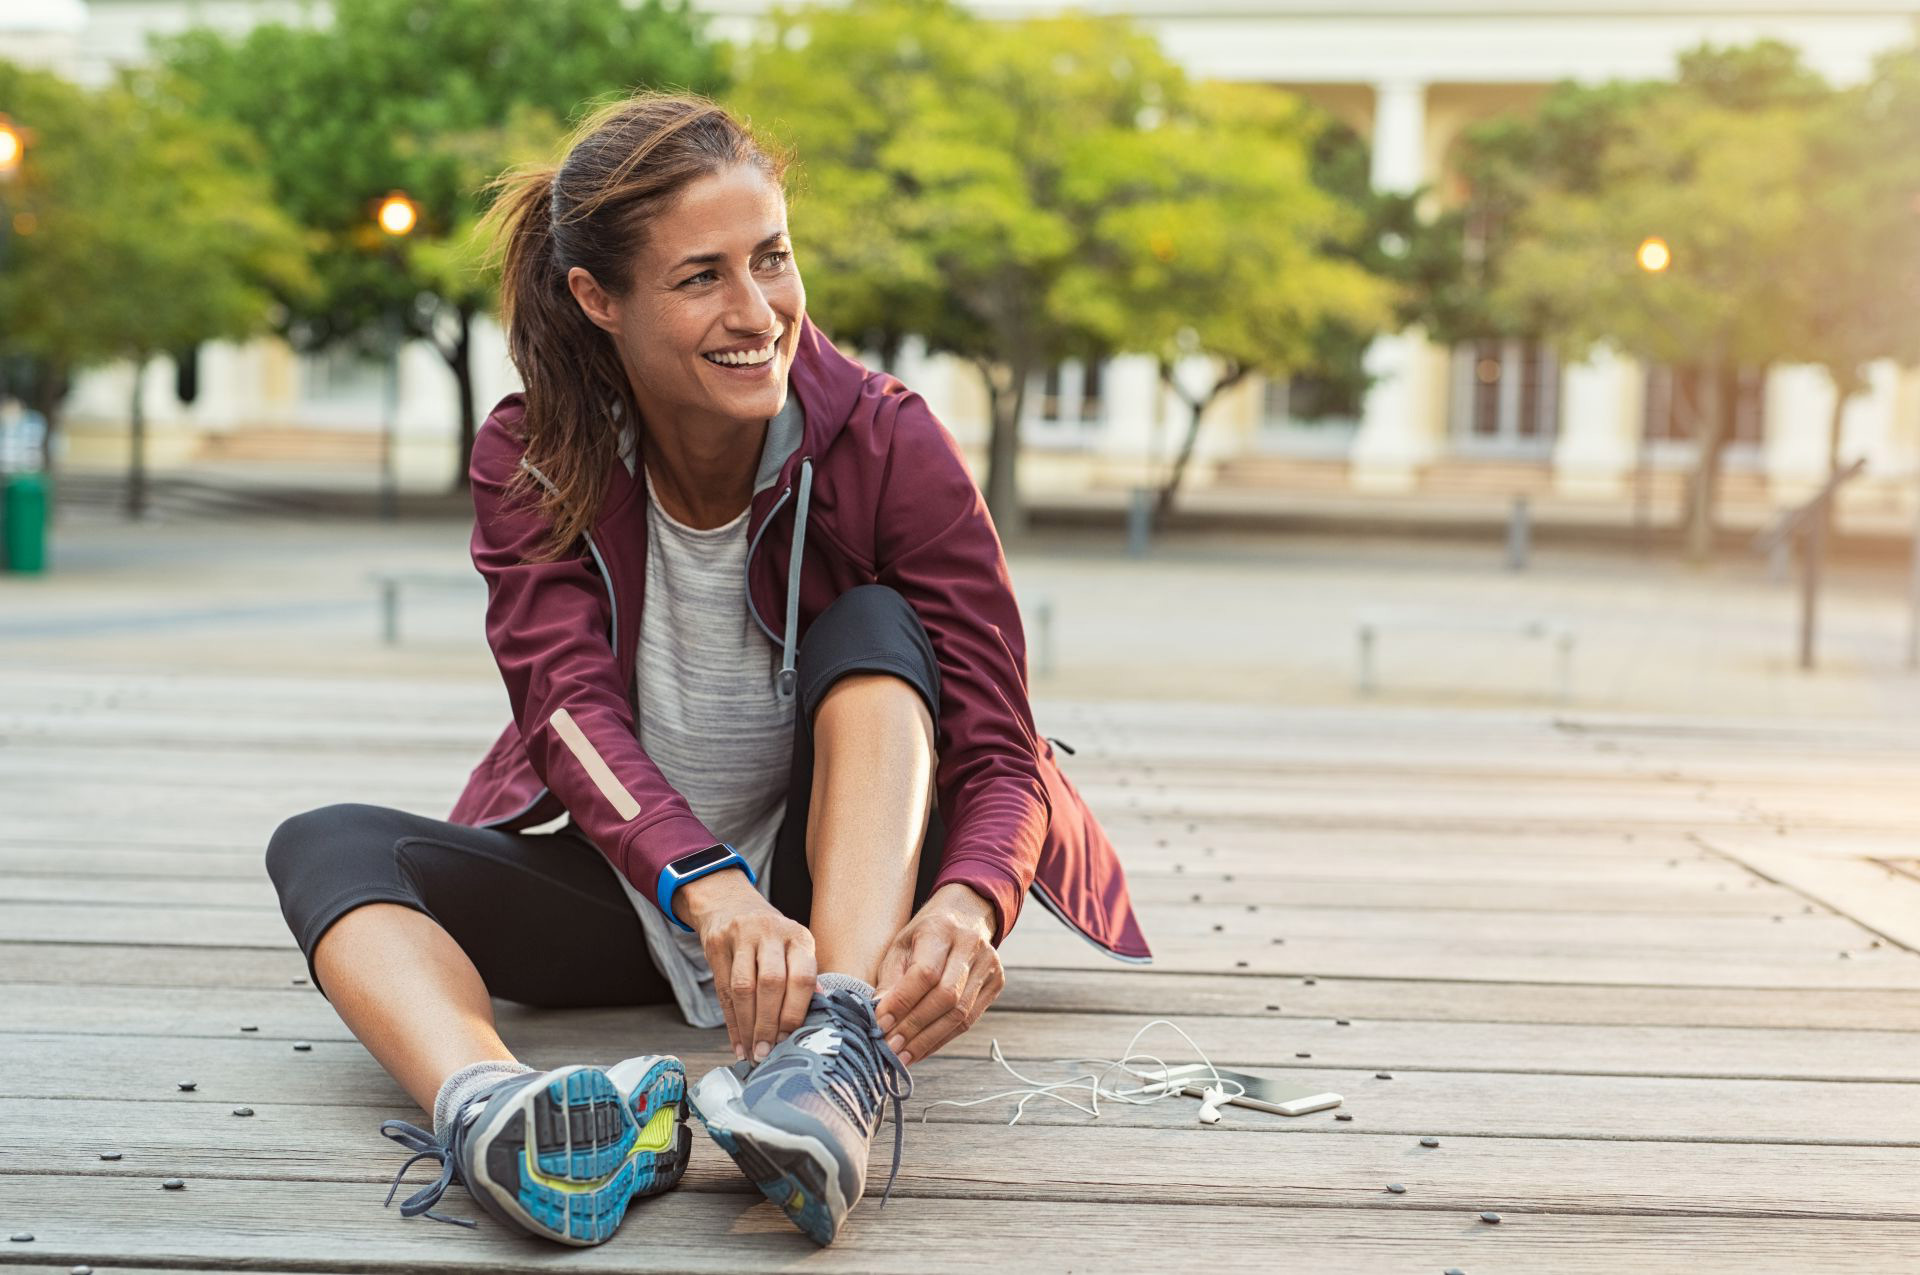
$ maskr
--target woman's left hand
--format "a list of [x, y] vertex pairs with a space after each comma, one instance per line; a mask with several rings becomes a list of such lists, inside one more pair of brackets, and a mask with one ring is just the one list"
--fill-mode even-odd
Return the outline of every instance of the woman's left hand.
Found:
[[996, 916], [992, 904], [963, 883], [943, 885], [896, 936], [881, 960], [876, 985], [879, 995], [875, 1014], [888, 1042], [904, 1064], [926, 1058], [971, 1027], [1004, 989], [1005, 979], [1000, 959], [991, 942]]

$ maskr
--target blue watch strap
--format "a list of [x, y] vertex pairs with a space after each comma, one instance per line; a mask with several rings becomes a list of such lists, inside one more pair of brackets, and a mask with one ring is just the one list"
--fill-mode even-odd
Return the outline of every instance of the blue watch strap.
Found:
[[686, 883], [727, 868], [738, 867], [745, 872], [751, 884], [757, 885], [757, 876], [748, 863], [731, 844], [722, 842], [668, 863], [658, 874], [656, 888], [656, 902], [670, 923], [684, 931], [692, 933], [694, 928], [682, 921], [673, 910], [672, 902], [675, 892]]

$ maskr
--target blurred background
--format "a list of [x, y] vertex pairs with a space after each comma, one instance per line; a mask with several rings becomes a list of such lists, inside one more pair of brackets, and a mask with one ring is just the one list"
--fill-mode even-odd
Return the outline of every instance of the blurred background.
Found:
[[1011, 552], [1041, 694], [1904, 717], [1916, 707], [1920, 590], [1920, 4], [1765, 0], [1123, 0], [1071, 9], [1037, 1], [868, 0], [812, 6], [649, 0], [7, 0], [0, 10], [0, 664], [487, 676], [478, 580], [465, 562], [465, 462], [477, 422], [515, 387], [475, 229], [488, 179], [515, 162], [550, 159], [586, 105], [645, 86], [709, 92], [797, 155], [791, 222], [815, 322], [925, 396], [966, 449]]

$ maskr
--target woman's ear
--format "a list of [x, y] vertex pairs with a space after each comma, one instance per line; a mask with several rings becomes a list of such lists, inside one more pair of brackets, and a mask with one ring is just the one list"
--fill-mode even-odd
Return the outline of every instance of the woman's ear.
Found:
[[586, 269], [576, 266], [569, 269], [566, 281], [570, 292], [583, 312], [595, 326], [611, 334], [617, 334], [619, 319], [617, 303]]

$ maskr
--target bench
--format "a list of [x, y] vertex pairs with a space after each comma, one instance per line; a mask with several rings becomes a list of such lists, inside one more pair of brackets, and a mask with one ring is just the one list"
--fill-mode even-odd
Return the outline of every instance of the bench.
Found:
[[1358, 664], [1356, 691], [1361, 696], [1372, 696], [1378, 688], [1375, 660], [1379, 637], [1385, 630], [1480, 633], [1517, 636], [1532, 640], [1549, 640], [1555, 648], [1554, 693], [1557, 703], [1568, 703], [1571, 691], [1571, 665], [1576, 636], [1571, 626], [1541, 617], [1493, 618], [1468, 618], [1450, 613], [1410, 612], [1382, 612], [1360, 616], [1356, 629]]

